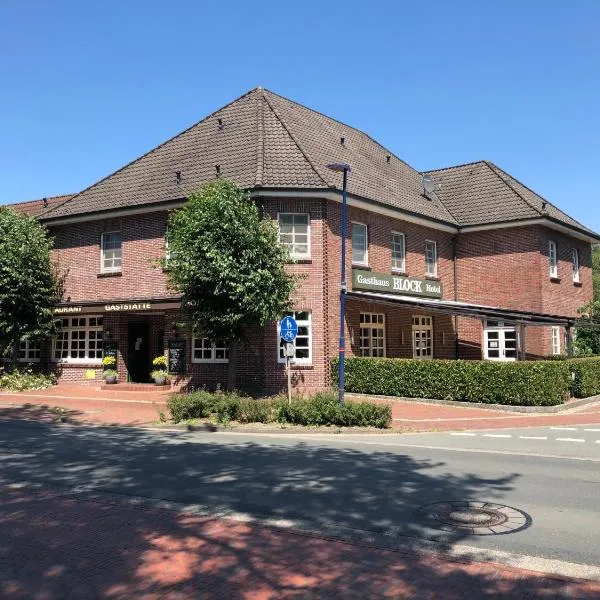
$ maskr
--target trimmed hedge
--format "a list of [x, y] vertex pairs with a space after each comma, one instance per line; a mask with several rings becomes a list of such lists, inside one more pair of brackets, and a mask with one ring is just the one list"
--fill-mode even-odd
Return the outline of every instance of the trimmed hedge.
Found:
[[259, 400], [241, 397], [235, 394], [217, 393], [213, 394], [205, 391], [199, 391], [188, 394], [178, 394], [171, 397], [167, 403], [172, 419], [176, 423], [189, 419], [206, 418], [214, 415], [219, 422], [226, 423], [233, 420], [242, 423], [285, 423], [309, 426], [331, 425], [385, 428], [391, 425], [391, 406], [386, 404], [365, 402], [348, 402], [339, 406], [336, 395], [329, 393], [318, 394], [308, 399], [298, 398], [289, 403], [286, 396], [272, 399]]
[[569, 365], [573, 374], [573, 381], [572, 385], [573, 391], [573, 395], [578, 398], [584, 398], [600, 394], [600, 358], [577, 358], [569, 361]]
[[[362, 358], [346, 358], [345, 377], [345, 388], [348, 392], [407, 397], [532, 406], [557, 405], [565, 402], [571, 389], [571, 361], [542, 361], [499, 363], [487, 361], [387, 359]], [[337, 359], [333, 359], [332, 369], [333, 384], [337, 385]]]

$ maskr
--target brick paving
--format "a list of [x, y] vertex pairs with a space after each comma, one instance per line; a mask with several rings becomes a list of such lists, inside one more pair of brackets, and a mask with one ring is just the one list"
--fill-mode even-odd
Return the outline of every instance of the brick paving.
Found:
[[[0, 419], [15, 418], [20, 419], [50, 421], [55, 420], [57, 415], [49, 409], [57, 406], [67, 409], [66, 415], [73, 421], [100, 424], [113, 424], [131, 426], [150, 425], [158, 419], [160, 411], [166, 413], [166, 402], [170, 393], [165, 390], [136, 392], [121, 388], [110, 390], [73, 384], [62, 384], [46, 390], [17, 393], [0, 393]], [[463, 407], [396, 401], [392, 403], [393, 428], [402, 431], [441, 431], [593, 424], [600, 424], [600, 402], [561, 414], [534, 414], [512, 413], [477, 407]]]
[[346, 542], [288, 530], [280, 530], [252, 523], [137, 506], [112, 497], [92, 499], [49, 489], [29, 490], [1, 487], [0, 495], [0, 596], [7, 600], [126, 599], [238, 599], [251, 600], [321, 598], [363, 599], [368, 598], [474, 600], [497, 598], [531, 599], [568, 598], [591, 600], [600, 597], [600, 583], [572, 581], [490, 563], [450, 561], [434, 555], [424, 555]]

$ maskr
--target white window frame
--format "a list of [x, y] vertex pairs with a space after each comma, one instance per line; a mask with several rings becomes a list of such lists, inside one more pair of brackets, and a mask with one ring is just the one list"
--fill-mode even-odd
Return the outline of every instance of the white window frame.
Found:
[[[101, 233], [100, 248], [101, 249], [100, 256], [100, 272], [102, 273], [121, 272], [122, 268], [122, 235], [121, 231], [114, 230], [116, 231], [109, 231]], [[116, 235], [117, 233], [119, 236], [119, 266], [105, 267], [105, 253], [107, 249], [105, 247], [105, 241], [106, 237], [112, 235]], [[117, 248], [110, 248], [109, 250], [113, 251]], [[115, 257], [112, 258], [114, 263]]]
[[[384, 313], [364, 313], [360, 313], [359, 339], [360, 357], [386, 358], [386, 321]], [[383, 347], [373, 345], [373, 339], [383, 339]], [[373, 330], [381, 331], [383, 335], [373, 337]], [[374, 353], [380, 350], [382, 350], [382, 354]], [[367, 335], [363, 335], [363, 330], [367, 331]], [[364, 340], [368, 341], [366, 345], [362, 344]]]
[[548, 245], [549, 271], [550, 278], [558, 278], [558, 264], [557, 243], [553, 240], [549, 240]]
[[164, 255], [165, 261], [169, 261], [171, 257], [171, 252], [169, 246], [170, 241], [169, 240], [169, 231], [168, 224], [165, 229], [164, 240]]
[[[434, 340], [433, 317], [426, 315], [416, 314], [412, 316], [412, 333], [411, 338], [412, 342], [413, 358], [421, 360], [430, 360], [434, 358]], [[428, 355], [424, 355], [420, 354], [415, 344], [416, 340], [415, 332], [419, 332], [420, 334], [427, 331], [430, 331], [431, 347], [431, 353]], [[418, 319], [418, 323], [415, 323], [415, 319]], [[421, 322], [425, 319], [425, 323]]]
[[[60, 317], [59, 321], [68, 320], [68, 327], [61, 329], [61, 333], [67, 332], [66, 339], [59, 339], [58, 335], [53, 339], [52, 346], [52, 361], [57, 363], [88, 364], [101, 364], [103, 354], [103, 315], [77, 315], [79, 316]], [[73, 332], [78, 332], [85, 331], [85, 337], [83, 338], [84, 344], [84, 357], [71, 357], [73, 338]], [[100, 351], [101, 357], [90, 358], [90, 331], [102, 333], [99, 339], [96, 337], [94, 341], [96, 345], [94, 352], [98, 352], [98, 342], [101, 343]], [[68, 356], [59, 358], [56, 356], [57, 344], [58, 341], [66, 342], [67, 346], [66, 351]], [[85, 325], [72, 326], [74, 319], [80, 320], [85, 319]], [[92, 319], [102, 319], [101, 324], [89, 325]]]
[[[431, 277], [437, 277], [438, 271], [438, 263], [437, 246], [437, 242], [433, 240], [425, 240], [425, 275]], [[434, 246], [433, 247], [433, 263], [430, 263], [428, 258], [430, 245]], [[433, 264], [433, 269], [431, 269], [431, 264]]]
[[572, 248], [572, 263], [573, 269], [572, 278], [574, 283], [580, 283], [580, 263], [579, 250], [576, 248]]
[[[312, 361], [313, 353], [312, 349], [313, 343], [312, 320], [312, 311], [298, 309], [287, 314], [296, 320], [299, 331], [301, 327], [307, 327], [308, 333], [308, 357], [298, 357], [295, 355], [292, 360], [292, 363], [296, 365], [312, 365]], [[282, 356], [283, 342], [280, 333], [280, 320], [277, 326], [277, 334], [278, 338], [277, 351], [278, 363], [286, 363], [286, 357]], [[308, 319], [299, 319], [298, 316], [301, 313], [307, 313]], [[296, 339], [292, 343], [296, 350]], [[301, 349], [305, 349], [305, 347], [301, 347]]]
[[[369, 250], [368, 252], [369, 244], [368, 225], [364, 223], [360, 222], [356, 222], [352, 221], [351, 224], [351, 239], [352, 261], [352, 265], [363, 266], [369, 266]], [[365, 238], [364, 261], [355, 260], [354, 251], [354, 225], [364, 228]]]
[[561, 343], [560, 326], [551, 326], [551, 340], [552, 354], [557, 355], [561, 354]]
[[[392, 268], [392, 272], [403, 273], [406, 271], [406, 241], [405, 234], [401, 232], [393, 231], [391, 233], [391, 250]], [[402, 254], [401, 261], [400, 265], [395, 264], [396, 260], [394, 256], [395, 249], [396, 243], [396, 236], [399, 236], [401, 241], [401, 250]]]
[[[20, 341], [19, 348], [19, 353], [18, 362], [25, 363], [40, 363], [41, 346], [41, 342], [38, 340], [32, 340], [24, 339]], [[25, 353], [24, 357], [20, 356], [21, 352]]]
[[[488, 321], [483, 321], [484, 335], [484, 359], [499, 362], [513, 362], [517, 360], [519, 353], [520, 340], [516, 325], [511, 323], [507, 323], [500, 321]], [[515, 337], [515, 357], [506, 357], [506, 331], [514, 331]], [[490, 332], [498, 332], [498, 357], [490, 357], [488, 345]], [[493, 322], [497, 322], [497, 325], [489, 325]]]
[[[217, 346], [215, 342], [210, 342], [210, 339], [206, 337], [193, 336], [191, 340], [191, 351], [192, 363], [222, 363], [224, 364], [229, 362], [229, 348], [224, 345]], [[196, 341], [204, 342], [205, 341], [210, 344], [211, 356], [210, 358], [197, 358], [195, 355], [196, 345]], [[217, 358], [217, 351], [222, 351], [225, 358]]]
[[[289, 248], [291, 257], [295, 259], [311, 259], [311, 219], [309, 213], [296, 213], [286, 212], [284, 213], [278, 213], [277, 215], [279, 243]], [[294, 221], [294, 217], [306, 217], [306, 234], [307, 238], [306, 245], [308, 250], [304, 253], [295, 251], [296, 245], [304, 245], [301, 243], [296, 241], [296, 236], [302, 234], [295, 231], [296, 224]], [[292, 216], [292, 242], [282, 242], [281, 237], [281, 216]]]

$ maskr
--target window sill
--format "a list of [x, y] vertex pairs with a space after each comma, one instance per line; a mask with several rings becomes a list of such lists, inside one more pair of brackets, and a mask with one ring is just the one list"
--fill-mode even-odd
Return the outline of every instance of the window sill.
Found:
[[[303, 369], [308, 370], [313, 369], [313, 365], [311, 361], [311, 363], [299, 363], [291, 361], [290, 363], [290, 367], [294, 369]], [[286, 362], [281, 360], [277, 363], [282, 366], [285, 366]]]
[[425, 278], [426, 280], [433, 281], [441, 281], [441, 278], [438, 276], [434, 276], [426, 275]]
[[560, 283], [561, 281], [562, 280], [558, 277], [550, 277], [550, 282], [553, 283]]
[[97, 278], [117, 277], [121, 277], [122, 275], [122, 271], [109, 271], [105, 272], [101, 272], [97, 274]]
[[582, 283], [580, 282], [573, 282], [573, 286], [579, 288], [581, 288], [582, 287]]
[[208, 365], [221, 364], [226, 365], [230, 362], [227, 360], [196, 360], [192, 359], [192, 364], [204, 365]]
[[290, 263], [287, 264], [311, 264], [312, 262], [312, 258], [310, 257], [299, 257], [297, 258], [292, 256], [292, 259]]
[[371, 269], [371, 267], [367, 264], [356, 263], [352, 263], [352, 268], [357, 268], [370, 271]]
[[100, 360], [96, 362], [88, 360], [87, 361], [83, 360], [81, 362], [61, 360], [50, 360], [51, 363], [62, 367], [73, 368], [79, 367], [92, 368], [102, 368], [102, 364]]

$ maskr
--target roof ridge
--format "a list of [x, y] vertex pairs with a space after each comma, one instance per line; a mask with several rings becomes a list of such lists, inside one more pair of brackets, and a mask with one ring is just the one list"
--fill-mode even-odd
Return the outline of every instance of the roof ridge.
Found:
[[93, 188], [121, 172], [130, 166], [136, 163], [155, 152], [170, 142], [178, 138], [212, 117], [242, 99], [262, 89], [259, 85], [216, 110], [191, 125], [140, 156], [129, 162], [120, 168], [77, 193], [66, 201], [56, 205], [41, 213], [40, 216], [45, 216], [51, 213], [55, 210], [74, 200], [83, 193]]
[[343, 122], [320, 111], [314, 109], [306, 105], [281, 95], [268, 89], [264, 88], [265, 91], [286, 101], [296, 105], [341, 125], [350, 129], [364, 136], [381, 148], [387, 153], [417, 173], [421, 173], [417, 169], [398, 156], [391, 150], [384, 146], [369, 134], [363, 130]]
[[296, 139], [291, 132], [289, 128], [285, 122], [275, 110], [271, 103], [266, 95], [264, 95], [265, 101], [274, 115], [281, 124], [290, 138], [294, 143], [305, 159], [316, 174], [328, 187], [334, 187], [331, 183], [324, 178], [308, 155], [304, 150]]
[[456, 165], [452, 165], [448, 167], [444, 167], [436, 169], [432, 169], [421, 172], [423, 173], [431, 173], [448, 170], [461, 168], [478, 164], [484, 163], [488, 162], [485, 160], [479, 160]]
[[75, 194], [59, 194], [55, 196], [46, 196], [36, 199], [17, 202], [13, 202], [5, 204], [0, 204], [0, 206], [22, 206], [27, 204], [31, 204], [37, 202], [41, 202], [45, 199], [49, 201], [59, 198], [67, 197], [71, 197]]
[[536, 213], [542, 216], [546, 216], [543, 212], [539, 210], [523, 197], [524, 196], [517, 191], [511, 183], [507, 181], [495, 170], [497, 169], [501, 170], [505, 175], [509, 174], [500, 169], [493, 163], [486, 160], [484, 162], [489, 169], [519, 198]]

